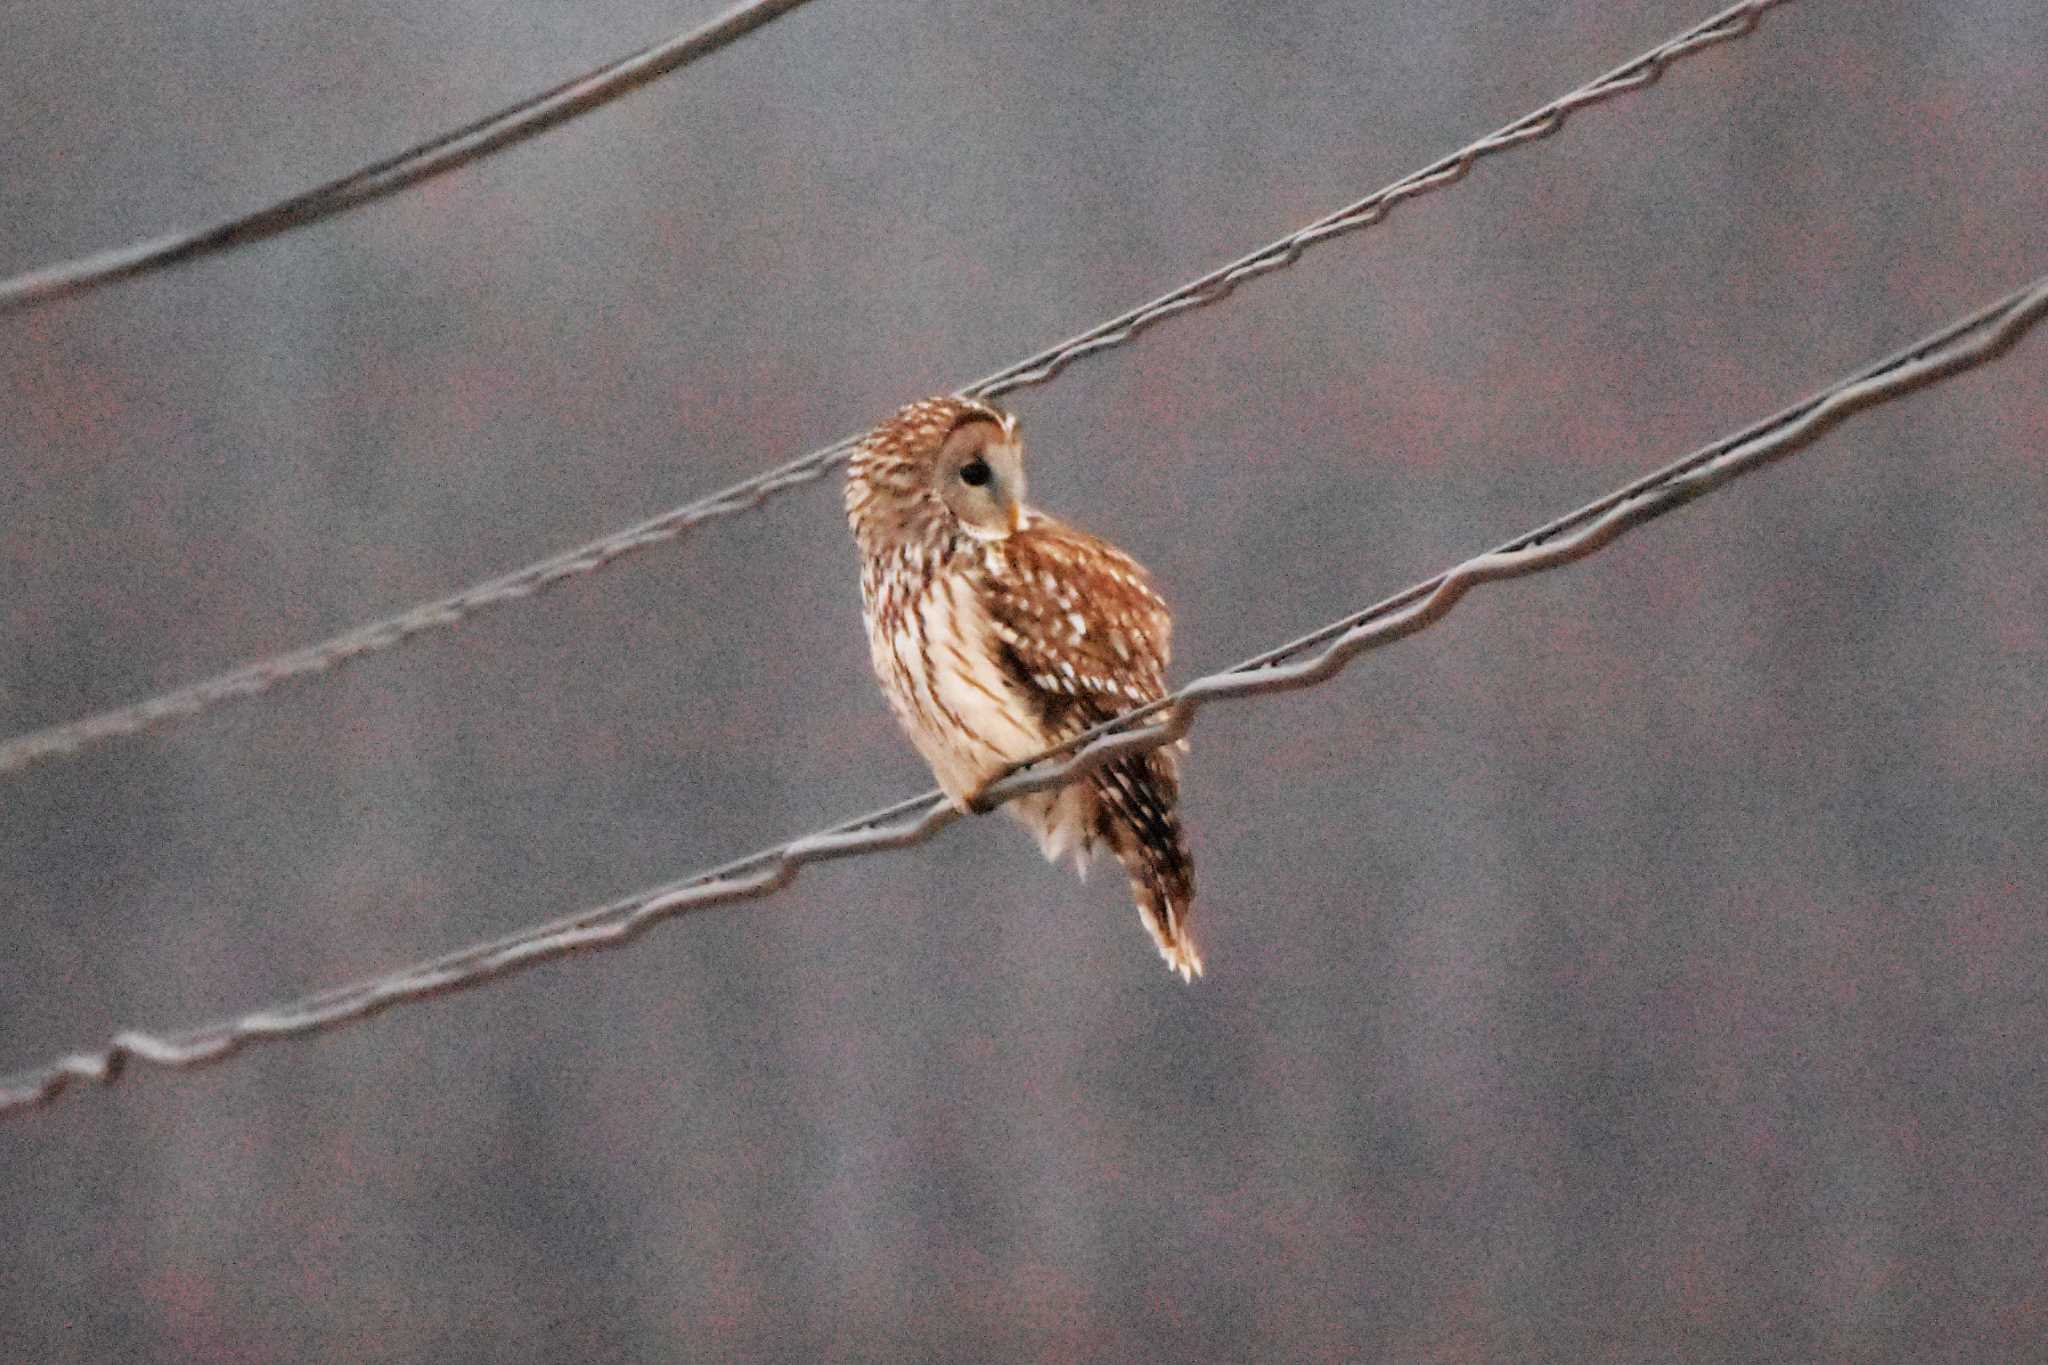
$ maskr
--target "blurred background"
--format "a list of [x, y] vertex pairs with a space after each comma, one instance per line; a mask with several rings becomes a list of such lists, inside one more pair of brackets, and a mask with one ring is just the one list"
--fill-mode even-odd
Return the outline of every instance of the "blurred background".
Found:
[[[1451, 620], [1308, 693], [1205, 712], [1185, 771], [1210, 977], [1190, 990], [1163, 971], [1115, 874], [1078, 884], [1003, 819], [965, 822], [922, 849], [812, 870], [780, 897], [675, 922], [639, 942], [198, 1074], [146, 1073], [0, 1128], [0, 1359], [2044, 1359], [2047, 1117], [2048, 337], [2001, 362], [1861, 417], [1804, 454], [1566, 571], [1477, 593]], [[486, 164], [306, 232], [0, 322], [0, 734], [57, 723], [328, 635], [704, 494], [1027, 354], [1402, 175], [1705, 17], [1709, 0], [1118, 5], [828, 3], [804, 7], [701, 65]], [[1802, 395], [2048, 269], [2048, 10], [2028, 0], [1800, 0], [1734, 42], [1209, 308], [1019, 396], [1037, 502], [1121, 543], [1150, 566], [1179, 615], [1177, 679], [1225, 665], [1447, 566]], [[23, 1068], [127, 1026], [191, 1025], [614, 898], [929, 787], [869, 678], [852, 550], [830, 482], [330, 677], [0, 781], [0, 1070]], [[257, 206], [709, 17], [718, 3], [13, 4], [0, 52], [0, 273]]]

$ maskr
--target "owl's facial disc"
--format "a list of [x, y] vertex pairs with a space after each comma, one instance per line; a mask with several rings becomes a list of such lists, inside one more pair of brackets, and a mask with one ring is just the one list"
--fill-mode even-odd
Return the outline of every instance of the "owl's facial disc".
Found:
[[934, 488], [943, 503], [969, 533], [981, 539], [1000, 539], [1021, 528], [1025, 488], [1021, 449], [1014, 432], [995, 421], [976, 417], [965, 421], [948, 436], [933, 465]]

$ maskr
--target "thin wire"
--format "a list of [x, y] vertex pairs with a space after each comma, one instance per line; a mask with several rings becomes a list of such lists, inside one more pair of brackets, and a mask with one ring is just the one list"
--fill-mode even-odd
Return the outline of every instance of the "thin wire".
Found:
[[[1172, 742], [1187, 732], [1199, 708], [1209, 703], [1309, 687], [1335, 676], [1356, 655], [1414, 634], [1443, 619], [1466, 593], [1482, 584], [1556, 569], [1596, 553], [1628, 531], [1809, 445], [1860, 409], [1889, 401], [2003, 355], [2048, 312], [2048, 276], [1778, 413], [1482, 555], [1290, 643], [1203, 678], [1020, 766], [984, 793], [983, 809], [1063, 784], [1114, 758]], [[936, 790], [698, 875], [393, 972], [196, 1029], [164, 1035], [125, 1030], [101, 1051], [74, 1054], [0, 1084], [0, 1116], [52, 1103], [75, 1081], [115, 1082], [133, 1060], [169, 1069], [197, 1068], [226, 1060], [250, 1045], [318, 1035], [397, 1006], [477, 987], [545, 961], [628, 944], [651, 927], [689, 911], [767, 895], [789, 884], [804, 865], [907, 847], [926, 841], [961, 816]]]
[[391, 195], [525, 141], [617, 99], [722, 48], [808, 0], [748, 0], [704, 25], [607, 64], [475, 121], [262, 209], [197, 230], [176, 232], [29, 271], [0, 281], [0, 315], [20, 311], [283, 234]]
[[[139, 701], [0, 742], [0, 774], [78, 752], [114, 738], [146, 732], [239, 698], [263, 693], [289, 680], [323, 674], [345, 663], [395, 647], [423, 633], [455, 625], [489, 608], [535, 596], [642, 549], [674, 539], [699, 523], [758, 507], [778, 493], [820, 479], [846, 459], [861, 439], [857, 433], [716, 493], [594, 541], [307, 647], [263, 659], [223, 674]], [[1785, 0], [1747, 0], [1719, 13], [1615, 69], [1416, 172], [1159, 297], [957, 390], [964, 395], [992, 397], [1049, 382], [1075, 360], [1119, 347], [1169, 317], [1216, 303], [1231, 294], [1239, 283], [1292, 265], [1312, 245], [1380, 222], [1399, 202], [1462, 180], [1481, 159], [1555, 133], [1575, 111], [1653, 83], [1671, 63], [1753, 31], [1761, 15]]]

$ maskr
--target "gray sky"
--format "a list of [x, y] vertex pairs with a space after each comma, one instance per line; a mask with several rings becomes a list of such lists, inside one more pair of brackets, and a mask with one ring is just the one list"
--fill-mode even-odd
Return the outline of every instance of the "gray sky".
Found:
[[[1005, 821], [968, 821], [917, 851], [814, 870], [777, 899], [674, 923], [637, 944], [190, 1076], [143, 1074], [0, 1129], [0, 1357], [32, 1359], [2004, 1359], [2039, 1347], [2048, 941], [2040, 929], [2048, 693], [2048, 353], [2036, 338], [1997, 365], [1857, 419], [1820, 445], [1566, 572], [1478, 592], [1449, 622], [1306, 694], [1205, 713], [1184, 771], [1209, 979], [1185, 989], [1160, 966], [1113, 874], [1079, 885]], [[435, 185], [307, 232], [0, 323], [7, 509], [0, 531], [0, 734], [63, 721], [332, 633], [679, 504], [1029, 353], [1400, 176], [1704, 17], [1705, 4], [857, 5], [828, 0], [629, 100]], [[2048, 269], [2048, 21], [2037, 4], [1798, 1], [1735, 42], [1283, 271], [1019, 398], [1036, 501], [1135, 553], [1177, 609], [1177, 679], [1226, 664], [1420, 578], [1760, 416]], [[28, 1066], [132, 1024], [171, 1028], [338, 982], [679, 876], [928, 786], [868, 676], [852, 549], [829, 483], [316, 683], [4, 779], [0, 843], [14, 933], [0, 963], [0, 1067]], [[258, 205], [703, 19], [714, 5], [79, 6], [13, 5], [0, 44], [0, 274]]]

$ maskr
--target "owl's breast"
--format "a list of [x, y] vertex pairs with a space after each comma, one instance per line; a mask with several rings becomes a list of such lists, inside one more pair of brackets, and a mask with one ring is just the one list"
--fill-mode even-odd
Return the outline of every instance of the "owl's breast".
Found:
[[1000, 663], [1001, 647], [978, 574], [957, 562], [931, 574], [885, 573], [879, 576], [869, 613], [870, 642], [875, 670], [906, 730], [949, 794], [971, 792], [1009, 765], [1039, 753], [1051, 743], [1031, 702]]

